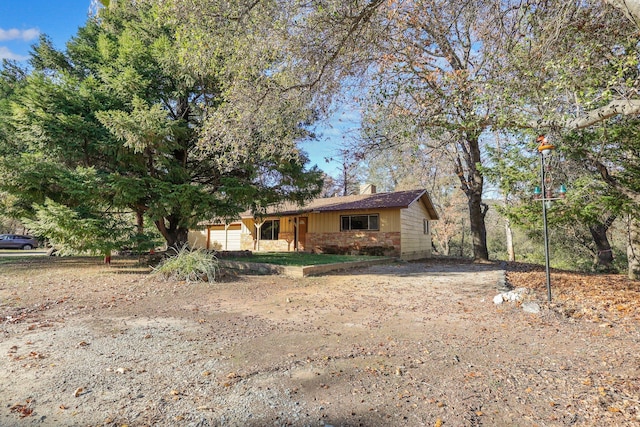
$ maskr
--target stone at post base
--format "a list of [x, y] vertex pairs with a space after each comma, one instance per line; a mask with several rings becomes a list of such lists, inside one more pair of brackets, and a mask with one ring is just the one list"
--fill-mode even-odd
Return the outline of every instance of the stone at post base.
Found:
[[540, 305], [534, 302], [526, 302], [521, 305], [523, 311], [529, 313], [536, 314], [540, 313], [541, 307], [540, 309]]
[[506, 291], [508, 292], [503, 292], [495, 296], [493, 299], [494, 304], [498, 305], [504, 302], [509, 302], [520, 303], [523, 301], [525, 293], [526, 295], [530, 291], [526, 288], [517, 288], [517, 289]]

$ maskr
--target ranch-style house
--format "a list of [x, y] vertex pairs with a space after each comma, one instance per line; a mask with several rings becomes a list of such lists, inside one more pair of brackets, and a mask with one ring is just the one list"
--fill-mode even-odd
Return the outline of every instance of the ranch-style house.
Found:
[[427, 192], [423, 189], [377, 193], [374, 185], [365, 185], [358, 195], [316, 199], [302, 206], [282, 204], [273, 207], [262, 218], [256, 218], [249, 212], [242, 213], [237, 220], [230, 222], [214, 220], [202, 224], [200, 229], [189, 231], [189, 242], [192, 247], [219, 251], [248, 250], [256, 252], [273, 252], [302, 251], [322, 253], [360, 254], [393, 256], [409, 260], [431, 257], [430, 222], [439, 219]]

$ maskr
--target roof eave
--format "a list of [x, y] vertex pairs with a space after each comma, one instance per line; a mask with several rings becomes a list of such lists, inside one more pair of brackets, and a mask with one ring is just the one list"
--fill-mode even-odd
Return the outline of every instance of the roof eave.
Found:
[[439, 217], [435, 208], [431, 200], [429, 195], [426, 190], [421, 194], [420, 198], [423, 202], [429, 214], [430, 218], [430, 220], [439, 220]]

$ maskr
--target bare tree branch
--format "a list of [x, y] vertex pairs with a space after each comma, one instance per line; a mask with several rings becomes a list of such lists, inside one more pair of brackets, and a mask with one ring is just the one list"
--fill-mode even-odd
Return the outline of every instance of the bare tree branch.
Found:
[[554, 121], [547, 121], [541, 120], [534, 123], [530, 123], [530, 128], [553, 128], [576, 129], [582, 129], [588, 127], [617, 115], [631, 115], [640, 114], [640, 100], [635, 99], [629, 100], [613, 100], [607, 105], [588, 112], [583, 116], [573, 119]]
[[614, 7], [619, 10], [633, 23], [640, 28], [640, 1], [636, 0], [604, 0], [604, 2]]
[[294, 90], [304, 88], [311, 88], [315, 86], [321, 81], [329, 67], [334, 64], [339, 57], [343, 54], [347, 44], [352, 38], [356, 32], [362, 28], [363, 23], [367, 22], [373, 17], [375, 12], [384, 2], [384, 0], [373, 0], [363, 8], [361, 12], [353, 18], [353, 22], [349, 26], [346, 34], [339, 40], [338, 44], [333, 51], [324, 62], [316, 76], [310, 82], [306, 82], [302, 84], [293, 85], [283, 89], [286, 90]]
[[640, 204], [640, 193], [634, 191], [627, 186], [620, 183], [614, 176], [610, 175], [608, 168], [604, 164], [597, 160], [590, 158], [591, 161], [595, 167], [596, 167], [602, 178], [607, 184], [619, 191], [630, 199], [636, 204]]

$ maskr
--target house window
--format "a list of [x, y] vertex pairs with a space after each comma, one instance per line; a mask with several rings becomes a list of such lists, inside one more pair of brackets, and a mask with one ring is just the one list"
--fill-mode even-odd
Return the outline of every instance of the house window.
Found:
[[260, 240], [278, 240], [280, 224], [280, 220], [265, 220], [259, 230], [260, 234]]
[[379, 217], [378, 213], [373, 215], [357, 215], [341, 216], [341, 231], [362, 230], [379, 230]]
[[429, 225], [429, 221], [427, 219], [423, 219], [423, 233], [426, 234], [430, 234]]

